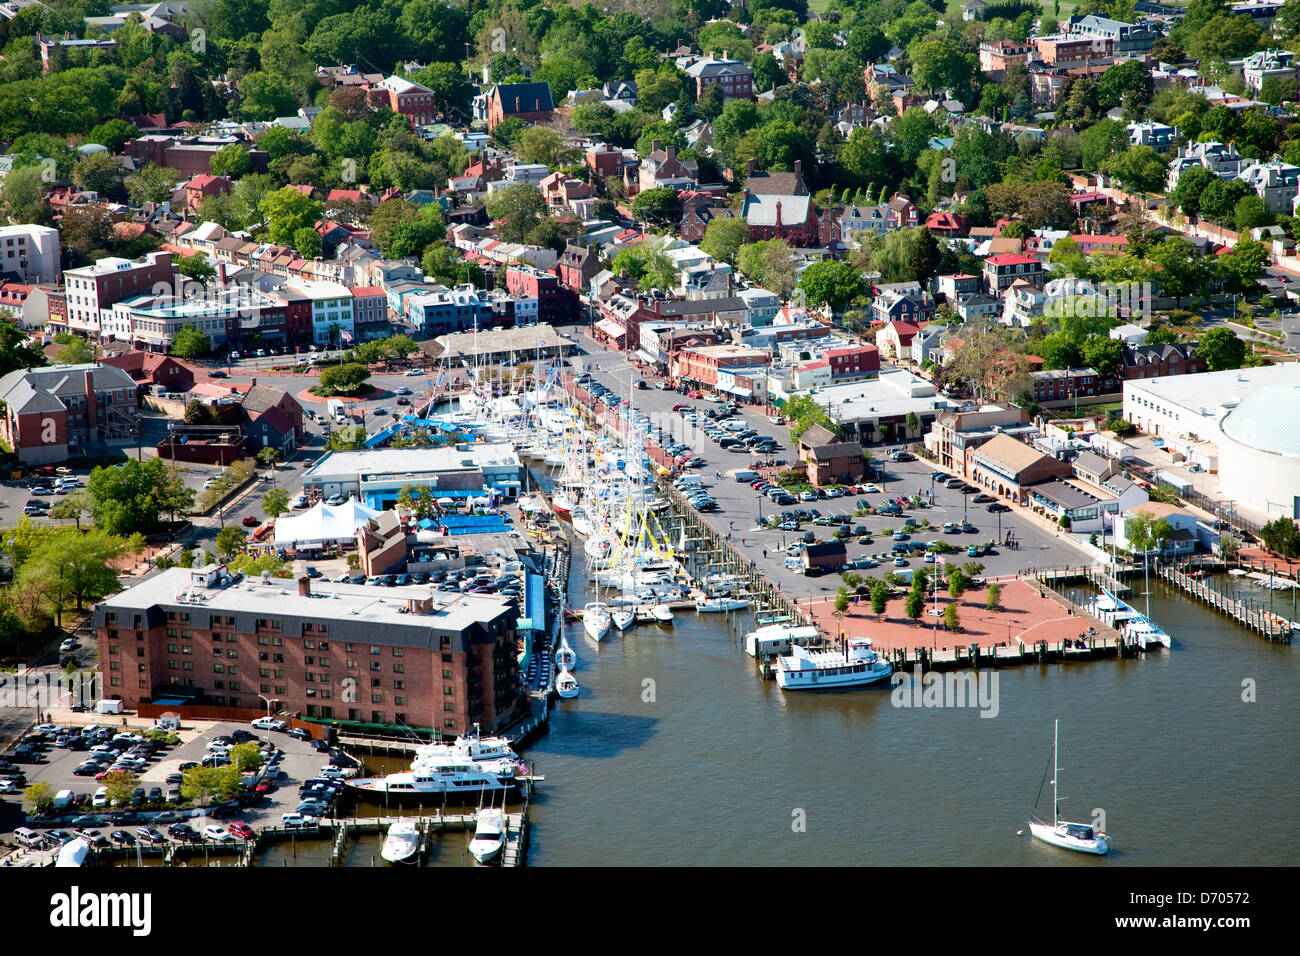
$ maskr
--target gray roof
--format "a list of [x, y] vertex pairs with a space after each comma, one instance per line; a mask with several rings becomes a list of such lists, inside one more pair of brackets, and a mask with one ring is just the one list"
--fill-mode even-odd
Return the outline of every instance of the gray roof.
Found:
[[1095, 453], [1086, 451], [1079, 454], [1074, 463], [1076, 471], [1085, 471], [1092, 474], [1103, 474], [1112, 467], [1112, 462], [1108, 459]]
[[1094, 505], [1103, 499], [1096, 495], [1085, 491], [1067, 482], [1059, 480], [1055, 480], [1032, 486], [1031, 494], [1040, 496], [1058, 505], [1067, 510], [1073, 510]]
[[782, 225], [799, 225], [807, 221], [812, 205], [812, 198], [807, 196], [762, 194], [750, 196], [745, 202], [742, 214], [748, 224], [760, 226], [773, 226], [777, 224], [778, 204], [780, 208], [780, 220]]
[[288, 393], [282, 390], [262, 385], [254, 385], [246, 393], [241, 404], [246, 411], [253, 412], [261, 412], [278, 405]]
[[0, 378], [0, 397], [12, 410], [25, 412], [58, 411], [65, 407], [63, 399], [85, 396], [85, 373], [90, 370], [94, 387], [97, 392], [118, 389], [135, 389], [136, 384], [127, 373], [116, 367], [90, 363], [78, 365], [16, 370]]

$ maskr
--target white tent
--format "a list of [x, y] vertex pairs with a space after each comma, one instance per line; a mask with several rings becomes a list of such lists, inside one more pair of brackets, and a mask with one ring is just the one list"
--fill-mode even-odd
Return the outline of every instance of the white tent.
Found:
[[300, 515], [280, 518], [275, 525], [275, 542], [277, 546], [300, 546], [343, 541], [354, 538], [358, 529], [371, 519], [379, 516], [382, 512], [362, 504], [353, 497], [343, 504], [332, 506], [322, 502]]

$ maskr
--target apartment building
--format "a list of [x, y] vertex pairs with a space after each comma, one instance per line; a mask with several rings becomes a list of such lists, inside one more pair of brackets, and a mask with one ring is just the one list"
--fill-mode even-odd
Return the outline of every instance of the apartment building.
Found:
[[[142, 294], [175, 289], [176, 275], [170, 252], [153, 252], [140, 259], [130, 260], [113, 257], [102, 259], [90, 266], [64, 271], [66, 295], [65, 329], [97, 341], [101, 338], [105, 327], [111, 320], [113, 306], [119, 302]], [[51, 325], [56, 324], [56, 316], [51, 314]]]
[[29, 224], [0, 227], [0, 276], [9, 275], [15, 276], [19, 282], [32, 284], [57, 282], [60, 271], [60, 260], [59, 231], [55, 228]]

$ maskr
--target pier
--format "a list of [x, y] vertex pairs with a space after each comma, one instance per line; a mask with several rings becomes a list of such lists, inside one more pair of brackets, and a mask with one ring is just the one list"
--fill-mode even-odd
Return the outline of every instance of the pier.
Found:
[[1052, 587], [1058, 584], [1085, 581], [1099, 588], [1104, 588], [1117, 597], [1124, 597], [1131, 593], [1131, 587], [1122, 581], [1120, 577], [1136, 573], [1136, 569], [1129, 567], [1117, 567], [1114, 574], [1104, 569], [1093, 566], [1082, 566], [1075, 568], [1053, 568], [1034, 571], [1034, 577], [1043, 584]]
[[1290, 644], [1292, 639], [1292, 624], [1279, 615], [1221, 592], [1202, 579], [1171, 565], [1162, 565], [1157, 570], [1157, 575], [1192, 596], [1212, 607], [1272, 642]]

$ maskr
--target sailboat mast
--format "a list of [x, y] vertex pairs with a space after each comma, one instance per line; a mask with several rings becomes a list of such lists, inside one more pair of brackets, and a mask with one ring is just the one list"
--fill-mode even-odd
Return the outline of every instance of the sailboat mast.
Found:
[[1054, 723], [1053, 771], [1053, 827], [1058, 826], [1058, 783], [1059, 735], [1059, 718]]

